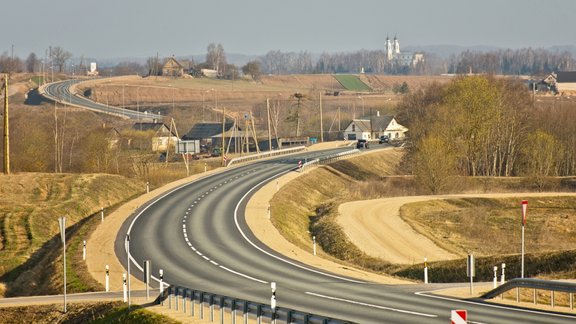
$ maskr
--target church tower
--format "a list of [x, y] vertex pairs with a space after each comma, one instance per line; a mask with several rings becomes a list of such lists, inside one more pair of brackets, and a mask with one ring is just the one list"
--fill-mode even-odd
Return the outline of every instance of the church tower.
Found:
[[394, 54], [400, 54], [400, 47], [399, 42], [396, 36], [394, 38]]
[[392, 60], [393, 58], [393, 52], [392, 43], [388, 36], [387, 35], [385, 46], [385, 52], [387, 60]]

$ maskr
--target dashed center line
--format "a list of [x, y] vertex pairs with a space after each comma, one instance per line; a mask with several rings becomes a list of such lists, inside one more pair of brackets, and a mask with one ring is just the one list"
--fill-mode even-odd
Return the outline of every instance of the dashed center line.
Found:
[[216, 266], [222, 269], [235, 274], [246, 278], [255, 281], [263, 283], [268, 283], [268, 282], [255, 278], [249, 276], [236, 271], [232, 270], [221, 265], [215, 261], [204, 255], [199, 251], [194, 246], [190, 241], [186, 229], [186, 225], [187, 217], [192, 208], [199, 203], [201, 199], [205, 197], [220, 187], [239, 178], [247, 175], [253, 172], [257, 172], [255, 171], [248, 172], [222, 182], [207, 191], [199, 197], [190, 205], [185, 213], [182, 226], [183, 234], [185, 240], [187, 244], [196, 254], [200, 256], [207, 261]]

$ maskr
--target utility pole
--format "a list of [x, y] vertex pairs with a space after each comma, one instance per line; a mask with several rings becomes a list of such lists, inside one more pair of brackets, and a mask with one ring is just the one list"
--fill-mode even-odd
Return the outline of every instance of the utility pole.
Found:
[[322, 98], [322, 92], [319, 92], [319, 101], [320, 119], [320, 142], [323, 142], [323, 119], [322, 121], [323, 115]]
[[269, 147], [269, 151], [272, 151], [272, 145], [271, 130], [270, 123], [271, 125], [270, 107], [270, 102], [268, 97], [266, 100], [267, 113], [267, 117], [268, 135]]
[[4, 91], [4, 147], [3, 154], [4, 152], [3, 167], [3, 172], [7, 175], [11, 173], [10, 168], [10, 160], [9, 155], [10, 157], [9, 140], [9, 116], [8, 93], [8, 74], [5, 74], [4, 83], [2, 87]]
[[[226, 162], [225, 153], [226, 149], [225, 142], [225, 120], [226, 122], [225, 113], [225, 108], [223, 105], [222, 110], [222, 150], [221, 154], [222, 162], [222, 166], [226, 166]], [[217, 98], [217, 92], [216, 95], [216, 110], [217, 108], [217, 103], [218, 105]]]

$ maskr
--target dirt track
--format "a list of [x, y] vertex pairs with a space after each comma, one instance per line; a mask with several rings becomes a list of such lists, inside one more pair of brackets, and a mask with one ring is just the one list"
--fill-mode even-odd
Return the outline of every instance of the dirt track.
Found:
[[503, 194], [474, 194], [456, 195], [399, 197], [353, 202], [342, 204], [339, 208], [338, 222], [352, 242], [367, 254], [395, 263], [408, 264], [423, 262], [425, 256], [429, 261], [453, 259], [460, 257], [442, 249], [425, 237], [414, 230], [399, 217], [399, 208], [407, 203], [436, 199], [481, 197], [488, 198], [496, 198], [517, 197], [521, 198], [539, 196], [576, 196], [576, 193], [507, 193]]

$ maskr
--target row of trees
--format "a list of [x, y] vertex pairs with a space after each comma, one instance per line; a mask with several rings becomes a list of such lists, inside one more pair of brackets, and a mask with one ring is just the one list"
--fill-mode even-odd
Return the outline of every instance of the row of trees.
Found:
[[[485, 52], [468, 50], [444, 59], [432, 54], [426, 54], [425, 59], [413, 66], [401, 64], [394, 60], [388, 61], [383, 50], [361, 50], [353, 52], [323, 53], [316, 58], [309, 51], [293, 52], [270, 51], [256, 60], [260, 65], [261, 73], [271, 74], [348, 73], [359, 73], [362, 69], [367, 73], [406, 74], [422, 75], [446, 73], [462, 74], [471, 72], [476, 73], [515, 75], [540, 75], [558, 71], [572, 70], [576, 65], [576, 59], [567, 51], [562, 52], [539, 49], [525, 48], [514, 50], [509, 49]], [[35, 53], [31, 53], [24, 61], [5, 52], [0, 56], [0, 72], [38, 72], [42, 65], [54, 65], [55, 71], [63, 71], [72, 54], [58, 45], [46, 51], [45, 59], [39, 59]], [[226, 54], [222, 45], [213, 43], [207, 45], [206, 61], [196, 64], [192, 58], [181, 60], [185, 68], [195, 72], [201, 69], [215, 69], [221, 78], [234, 79], [238, 77], [240, 72], [238, 67], [227, 62]], [[104, 75], [140, 74], [157, 75], [161, 74], [163, 61], [157, 57], [149, 57], [145, 65], [132, 62], [122, 62], [106, 71]]]
[[560, 114], [552, 113], [553, 108], [547, 106], [537, 109], [533, 107], [533, 103], [520, 82], [477, 76], [460, 78], [447, 85], [434, 84], [410, 94], [400, 106], [400, 119], [406, 121], [411, 133], [412, 146], [407, 157], [412, 170], [429, 190], [434, 193], [443, 191], [453, 176], [530, 176], [539, 179], [549, 176], [567, 176], [576, 174], [576, 128], [573, 121], [576, 117], [576, 109], [564, 107]]
[[542, 49], [524, 48], [526, 49], [510, 50], [512, 49], [484, 52], [479, 52], [465, 51], [457, 55], [453, 55], [449, 58], [448, 73], [455, 73], [459, 74], [472, 72], [477, 73], [499, 74], [512, 75], [540, 75], [550, 73], [556, 71], [566, 71], [572, 69], [576, 66], [576, 62], [572, 55], [568, 52], [554, 52]]

